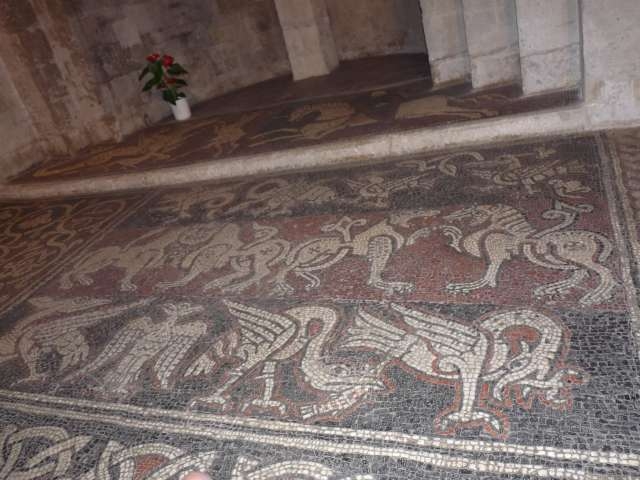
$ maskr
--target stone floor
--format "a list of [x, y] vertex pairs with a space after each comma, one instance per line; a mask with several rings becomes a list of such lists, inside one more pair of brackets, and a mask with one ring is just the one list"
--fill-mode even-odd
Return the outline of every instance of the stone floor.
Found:
[[0, 478], [170, 480], [191, 469], [203, 469], [220, 479], [517, 479], [540, 478], [600, 480], [640, 478], [640, 368], [638, 352], [638, 230], [640, 210], [640, 130], [633, 130], [532, 141], [418, 157], [372, 167], [308, 173], [181, 189], [0, 205]]
[[469, 84], [460, 84], [434, 91], [429, 80], [416, 72], [416, 60], [395, 60], [399, 71], [376, 77], [370, 73], [380, 64], [373, 60], [349, 69], [343, 74], [304, 81], [294, 87], [286, 79], [260, 84], [195, 108], [192, 120], [180, 123], [166, 121], [132, 135], [121, 142], [88, 147], [71, 158], [56, 158], [35, 166], [12, 179], [12, 183], [27, 183], [155, 170], [160, 168], [192, 164], [243, 155], [277, 151], [327, 142], [474, 120], [561, 107], [573, 104], [579, 99], [579, 91], [570, 90], [523, 98], [519, 85], [506, 85], [488, 90], [474, 91]]

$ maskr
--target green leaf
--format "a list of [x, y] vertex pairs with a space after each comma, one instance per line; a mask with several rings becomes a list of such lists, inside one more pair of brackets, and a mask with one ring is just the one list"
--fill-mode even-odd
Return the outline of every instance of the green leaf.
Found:
[[168, 102], [174, 105], [176, 105], [176, 100], [177, 102], [178, 97], [174, 89], [167, 89], [163, 91], [163, 99]]
[[180, 86], [187, 86], [187, 82], [186, 81], [182, 79], [176, 79], [178, 78], [174, 79], [174, 84]]
[[167, 72], [171, 75], [180, 75], [189, 73], [180, 65], [181, 64], [174, 63], [167, 70]]
[[146, 66], [142, 71], [138, 77], [139, 81], [142, 80], [143, 77], [149, 73], [149, 66]]
[[156, 83], [160, 83], [161, 82], [163, 77], [164, 77], [164, 72], [161, 65], [160, 61], [157, 61], [149, 66], [150, 71], [154, 76], [154, 78]]
[[154, 76], [160, 74], [162, 74], [162, 70], [160, 60], [155, 62], [148, 65], [149, 70]]
[[157, 84], [156, 78], [155, 77], [146, 82], [142, 90], [144, 92], [148, 91], [153, 88], [153, 86]]

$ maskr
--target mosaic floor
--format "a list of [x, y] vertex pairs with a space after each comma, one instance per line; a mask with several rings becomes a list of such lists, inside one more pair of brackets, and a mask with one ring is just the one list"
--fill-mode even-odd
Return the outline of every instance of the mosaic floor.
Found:
[[255, 110], [211, 116], [211, 108], [205, 108], [191, 120], [183, 123], [167, 122], [149, 128], [127, 138], [124, 142], [88, 147], [73, 158], [58, 158], [35, 166], [13, 179], [16, 183], [103, 175], [140, 171], [213, 160], [221, 158], [299, 147], [335, 140], [342, 140], [360, 136], [461, 122], [568, 105], [577, 101], [578, 92], [573, 90], [532, 97], [521, 97], [521, 87], [512, 85], [479, 92], [471, 91], [470, 86], [463, 84], [434, 92], [427, 80], [421, 79], [415, 82], [396, 87], [330, 98], [291, 103]]
[[638, 352], [638, 277], [640, 202], [640, 129], [409, 158], [398, 162], [348, 170], [307, 173], [213, 186], [0, 206], [0, 479], [176, 479], [189, 470], [206, 470], [219, 479], [590, 479], [640, 479], [640, 368]]

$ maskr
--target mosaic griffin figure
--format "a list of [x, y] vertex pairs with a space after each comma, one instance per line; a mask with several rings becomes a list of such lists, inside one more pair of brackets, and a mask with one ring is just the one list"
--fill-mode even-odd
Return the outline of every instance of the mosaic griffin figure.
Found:
[[[287, 404], [275, 398], [278, 384], [276, 376], [277, 365], [301, 354], [300, 369], [305, 383], [320, 394], [322, 401], [300, 406], [300, 413], [303, 419], [322, 416], [331, 416], [350, 409], [371, 391], [380, 390], [384, 388], [378, 377], [381, 369], [355, 368], [335, 361], [329, 362], [325, 351], [339, 321], [337, 313], [331, 307], [309, 306], [289, 309], [282, 314], [276, 314], [246, 305], [224, 300], [225, 305], [238, 320], [237, 341], [233, 348], [233, 354], [240, 362], [238, 366], [230, 371], [224, 380], [212, 394], [194, 399], [194, 404], [217, 405], [223, 407], [228, 404], [230, 392], [240, 383], [250, 377], [257, 367], [261, 369], [260, 379], [265, 383], [262, 397], [250, 400], [243, 405], [242, 410], [250, 408], [276, 411], [283, 415], [287, 414]], [[191, 373], [209, 373], [216, 367], [202, 358], [190, 369]]]
[[386, 360], [393, 359], [431, 383], [456, 384], [456, 399], [453, 405], [439, 414], [436, 420], [436, 429], [441, 433], [452, 433], [458, 428], [481, 427], [492, 436], [501, 437], [506, 436], [508, 424], [499, 409], [511, 405], [512, 399], [527, 409], [536, 396], [543, 404], [556, 408], [567, 408], [571, 405], [570, 382], [583, 381], [583, 374], [572, 368], [557, 368], [567, 338], [561, 325], [555, 320], [530, 310], [520, 310], [493, 314], [472, 325], [392, 304], [392, 308], [402, 316], [403, 324], [390, 324], [361, 309], [342, 344], [343, 348], [374, 350], [382, 354]]

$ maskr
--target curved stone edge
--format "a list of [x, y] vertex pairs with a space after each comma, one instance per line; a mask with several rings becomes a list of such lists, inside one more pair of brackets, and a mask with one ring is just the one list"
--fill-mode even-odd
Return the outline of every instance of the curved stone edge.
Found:
[[466, 122], [447, 126], [425, 128], [387, 134], [379, 134], [299, 148], [228, 158], [139, 172], [43, 182], [6, 184], [0, 186], [0, 200], [22, 200], [72, 196], [125, 191], [237, 179], [243, 177], [257, 175], [269, 175], [324, 168], [360, 165], [392, 160], [397, 157], [462, 148], [473, 145], [508, 142], [524, 138], [582, 133], [609, 127], [603, 124], [593, 125], [589, 122], [588, 110], [582, 106], [573, 107]]

